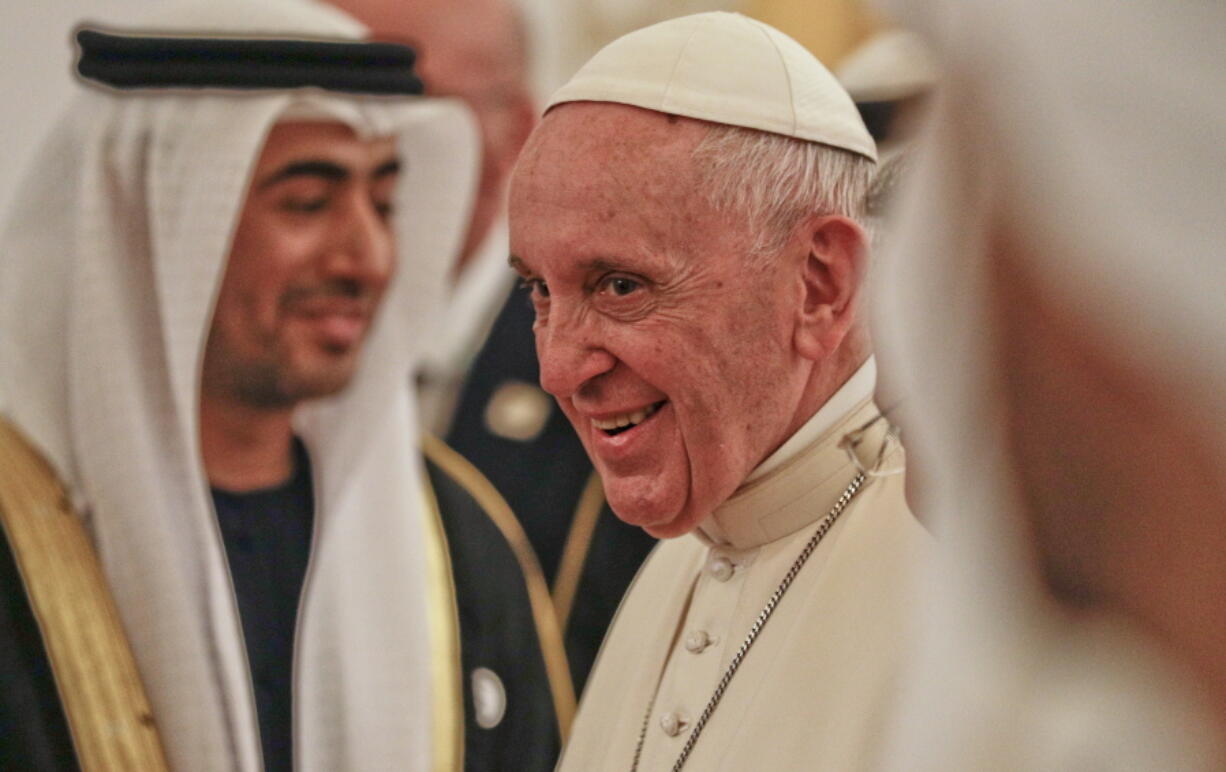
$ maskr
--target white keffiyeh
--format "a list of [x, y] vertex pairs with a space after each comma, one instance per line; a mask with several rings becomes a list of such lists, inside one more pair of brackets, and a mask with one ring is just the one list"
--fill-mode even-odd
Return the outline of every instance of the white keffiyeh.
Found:
[[[203, 471], [198, 426], [201, 363], [215, 298], [250, 175], [270, 127], [289, 109], [333, 116], [364, 136], [396, 134], [403, 165], [394, 222], [400, 260], [350, 386], [337, 396], [303, 406], [294, 419], [313, 460], [317, 530], [300, 613], [294, 668], [295, 755], [299, 769], [426, 770], [431, 756], [431, 686], [422, 531], [423, 499], [408, 373], [441, 303], [447, 268], [460, 241], [476, 176], [476, 136], [467, 112], [449, 101], [328, 95], [315, 91], [240, 94], [211, 91], [110, 92], [84, 88], [49, 140], [17, 198], [0, 254], [0, 407], [41, 447], [68, 484], [89, 523], [174, 769], [257, 770], [260, 756], [256, 714], [227, 564]], [[153, 28], [359, 39], [365, 30], [336, 11], [313, 3], [264, 0], [260, 3], [219, 2], [174, 13], [175, 23]]]

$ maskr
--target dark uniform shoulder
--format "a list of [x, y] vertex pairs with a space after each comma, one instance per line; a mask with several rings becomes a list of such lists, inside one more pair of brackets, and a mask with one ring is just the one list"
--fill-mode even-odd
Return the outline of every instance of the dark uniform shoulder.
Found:
[[440, 440], [428, 436], [423, 444], [428, 475], [435, 495], [451, 561], [458, 615], [465, 719], [465, 768], [469, 770], [552, 770], [575, 705], [561, 639], [548, 590], [528, 540], [510, 508], [480, 472]]

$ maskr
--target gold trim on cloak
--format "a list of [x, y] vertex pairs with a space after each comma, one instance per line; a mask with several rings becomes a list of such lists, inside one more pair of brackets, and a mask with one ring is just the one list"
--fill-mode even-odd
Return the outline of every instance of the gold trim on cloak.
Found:
[[576, 701], [561, 630], [550, 593], [537, 557], [520, 523], [503, 497], [475, 466], [437, 437], [424, 435], [422, 445], [426, 456], [469, 492], [503, 535], [519, 564], [526, 587], [546, 669], [562, 742], [566, 742], [574, 716]]
[[565, 635], [574, 602], [587, 560], [595, 529], [605, 501], [601, 480], [598, 473], [593, 471], [588, 479], [575, 510], [563, 551], [553, 589], [552, 598], [560, 628]]
[[429, 593], [428, 614], [432, 659], [432, 700], [434, 708], [433, 743], [433, 768], [439, 772], [464, 769], [464, 749], [463, 675], [462, 670], [457, 600], [449, 548], [436, 496], [423, 469], [427, 519], [424, 525], [426, 541], [426, 561]]
[[168, 768], [154, 718], [113, 598], [90, 540], [51, 467], [8, 421], [0, 417], [0, 518], [42, 637], [79, 762], [84, 770], [164, 770]]

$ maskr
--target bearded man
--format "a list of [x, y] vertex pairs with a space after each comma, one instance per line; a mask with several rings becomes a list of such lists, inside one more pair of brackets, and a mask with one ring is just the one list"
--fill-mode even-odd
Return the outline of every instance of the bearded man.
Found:
[[678, 18], [629, 34], [603, 49], [554, 95], [514, 174], [511, 196], [511, 262], [532, 290], [542, 386], [554, 395], [586, 446], [617, 515], [666, 540], [647, 561], [618, 612], [584, 696], [561, 769], [814, 769], [861, 769], [873, 766], [906, 640], [910, 577], [929, 540], [903, 502], [902, 451], [872, 398], [875, 368], [859, 309], [867, 262], [863, 206], [877, 153], [853, 103], [826, 69], [798, 44], [767, 25], [731, 13]]
[[[458, 249], [475, 171], [475, 133], [462, 107], [423, 98], [408, 48], [363, 43], [364, 28], [334, 9], [300, 1], [190, 7], [149, 28], [184, 30], [181, 38], [82, 33], [81, 74], [110, 87], [84, 90], [51, 138], [21, 195], [3, 244], [0, 369], [4, 414], [52, 463], [87, 527], [152, 709], [136, 718], [158, 728], [169, 766], [179, 769], [427, 769], [438, 764], [440, 717], [459, 720], [438, 707], [449, 684], [434, 682], [437, 620], [453, 615], [451, 600], [432, 597], [430, 566], [446, 565], [428, 510], [411, 395], [405, 388], [415, 349], [437, 308], [451, 256]], [[120, 755], [85, 766], [136, 768]], [[45, 635], [53, 615], [38, 614]]]

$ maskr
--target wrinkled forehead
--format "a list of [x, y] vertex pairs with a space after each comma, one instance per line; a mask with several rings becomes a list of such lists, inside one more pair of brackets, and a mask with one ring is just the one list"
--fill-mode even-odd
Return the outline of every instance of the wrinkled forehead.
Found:
[[709, 171], [696, 160], [694, 151], [712, 124], [632, 107], [602, 103], [567, 103], [551, 110], [517, 166], [511, 185], [510, 228], [512, 252], [531, 270], [547, 273], [546, 264], [610, 255], [653, 254], [680, 260], [743, 250], [750, 236], [742, 219], [724, 216], [702, 192]]
[[692, 198], [698, 170], [691, 155], [708, 130], [710, 124], [621, 104], [589, 102], [564, 103], [548, 112], [532, 135], [518, 162], [511, 197], [557, 197], [591, 196], [591, 203], [648, 200], [664, 205], [679, 205]]

